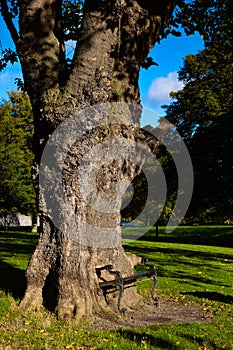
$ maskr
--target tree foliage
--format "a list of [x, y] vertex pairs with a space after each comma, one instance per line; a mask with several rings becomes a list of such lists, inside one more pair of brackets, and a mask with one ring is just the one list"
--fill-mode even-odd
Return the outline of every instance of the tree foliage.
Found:
[[[177, 194], [177, 188], [178, 182], [176, 168], [174, 161], [164, 145], [160, 143], [156, 150], [155, 156], [159, 160], [155, 167], [154, 161], [150, 160], [146, 161], [140, 174], [133, 179], [131, 186], [127, 189], [123, 203], [123, 208], [121, 212], [122, 220], [126, 220], [129, 221], [137, 219], [141, 224], [149, 226], [153, 225], [157, 222], [157, 218], [159, 217], [158, 224], [162, 225], [166, 225], [172, 213]], [[161, 194], [160, 187], [161, 185], [159, 179], [161, 175], [161, 168], [166, 179], [166, 201]], [[124, 205], [129, 201], [130, 194], [132, 197], [128, 206]], [[146, 209], [142, 215], [140, 215], [145, 207], [146, 205]], [[153, 182], [149, 180], [153, 178]], [[148, 185], [148, 179], [150, 183]]]
[[[195, 184], [192, 202], [186, 218], [183, 222], [204, 222], [221, 223], [233, 215], [233, 188], [231, 184], [231, 179], [233, 174], [232, 139], [233, 130], [232, 111], [233, 74], [232, 69], [232, 30], [231, 1], [225, 0], [219, 2], [211, 1], [198, 1], [191, 3], [180, 2], [175, 13], [174, 21], [183, 25], [188, 36], [198, 30], [203, 37], [206, 48], [195, 55], [190, 54], [185, 57], [184, 65], [179, 72], [179, 80], [184, 83], [184, 87], [181, 91], [170, 93], [174, 100], [169, 106], [165, 106], [168, 120], [174, 124], [182, 137], [186, 142], [190, 152], [193, 163], [195, 175]], [[160, 223], [166, 224], [176, 200], [177, 190], [177, 182], [174, 162], [163, 146], [159, 145], [156, 154], [164, 171], [167, 182], [167, 198], [165, 206], [160, 218]], [[134, 219], [143, 207], [146, 200], [147, 186], [145, 177], [142, 172], [133, 182], [135, 190], [133, 200], [129, 207], [121, 211], [124, 218]], [[171, 31], [172, 23], [166, 31]]]
[[[213, 2], [209, 12], [202, 14], [201, 9], [196, 11], [196, 16], [201, 16], [202, 22], [201, 32], [205, 42], [205, 48], [196, 55], [188, 55], [185, 59], [183, 68], [179, 72], [179, 79], [184, 82], [184, 89], [171, 94], [174, 100], [170, 105], [166, 107], [167, 118], [176, 125], [177, 129], [188, 145], [193, 162], [195, 174], [195, 189], [189, 216], [193, 217], [197, 216], [202, 221], [222, 221], [233, 214], [232, 200], [233, 196], [232, 178], [233, 172], [233, 159], [231, 150], [233, 146], [233, 121], [232, 117], [233, 95], [232, 46], [232, 18], [230, 8], [232, 4], [229, 0], [225, 0], [217, 3]], [[194, 31], [196, 27], [192, 25], [190, 30]]]
[[0, 190], [0, 212], [3, 214], [15, 212], [20, 212], [24, 214], [30, 213], [32, 214], [36, 213], [35, 193], [32, 185], [31, 176], [31, 166], [33, 158], [32, 148], [33, 122], [31, 106], [27, 94], [16, 92], [11, 92], [9, 95], [9, 100], [5, 100], [0, 107], [0, 120], [1, 124], [0, 133], [0, 162], [1, 166], [0, 177], [0, 181], [1, 185]]

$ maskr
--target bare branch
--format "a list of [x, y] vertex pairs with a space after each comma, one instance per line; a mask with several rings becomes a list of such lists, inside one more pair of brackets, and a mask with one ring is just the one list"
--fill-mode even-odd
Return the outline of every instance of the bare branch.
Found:
[[9, 31], [13, 41], [17, 49], [18, 45], [18, 42], [19, 36], [15, 26], [12, 20], [12, 16], [10, 12], [8, 7], [7, 2], [6, 0], [0, 0], [1, 10], [2, 15], [7, 27]]

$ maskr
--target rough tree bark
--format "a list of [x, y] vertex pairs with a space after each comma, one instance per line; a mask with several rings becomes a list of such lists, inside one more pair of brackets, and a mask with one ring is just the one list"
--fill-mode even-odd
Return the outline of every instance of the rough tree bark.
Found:
[[[40, 159], [46, 143], [53, 131], [68, 117], [90, 106], [116, 101], [132, 103], [140, 103], [140, 98], [138, 84], [139, 70], [159, 35], [167, 24], [175, 5], [173, 0], [146, 1], [136, 0], [85, 1], [83, 9], [83, 22], [71, 69], [67, 70], [64, 54], [64, 49], [61, 6], [60, 0], [20, 0], [19, 34], [15, 33], [9, 12], [5, 0], [2, 0], [2, 12], [17, 48], [22, 67], [26, 90], [30, 97], [33, 109], [35, 125], [35, 161], [33, 167], [33, 177], [36, 190], [41, 221], [41, 232], [38, 245], [31, 259], [26, 273], [27, 285], [25, 295], [20, 304], [22, 308], [27, 308], [44, 306], [57, 313], [60, 318], [67, 317], [80, 318], [103, 310], [116, 309], [116, 303], [107, 304], [100, 289], [95, 269], [106, 264], [111, 264], [125, 275], [133, 273], [134, 265], [140, 261], [136, 258], [125, 253], [120, 241], [119, 212], [107, 216], [99, 213], [87, 204], [80, 193], [78, 185], [75, 180], [79, 170], [79, 165], [87, 151], [103, 140], [122, 138], [129, 139], [137, 143], [146, 144], [146, 138], [139, 128], [139, 116], [130, 121], [131, 127], [123, 121], [121, 127], [114, 125], [100, 128], [91, 132], [73, 145], [63, 167], [63, 180], [66, 196], [70, 201], [70, 211], [63, 219], [68, 224], [74, 215], [84, 221], [100, 227], [104, 235], [107, 227], [111, 227], [114, 238], [112, 247], [103, 248], [82, 244], [65, 233], [68, 225], [64, 225], [62, 230], [54, 225], [46, 207], [45, 192], [50, 190], [49, 185], [45, 188], [39, 188], [38, 181]], [[103, 195], [114, 199], [114, 183], [127, 176], [131, 179], [139, 169], [131, 163], [113, 160], [101, 167], [97, 181], [97, 187]], [[138, 303], [139, 297], [133, 287], [127, 290], [124, 300], [128, 307]], [[76, 237], [90, 235], [87, 227], [77, 226]], [[95, 126], [96, 121], [80, 119], [80, 129], [84, 125]], [[62, 209], [63, 202], [57, 198], [58, 211]], [[51, 182], [55, 181], [52, 167], [51, 174], [47, 175]]]

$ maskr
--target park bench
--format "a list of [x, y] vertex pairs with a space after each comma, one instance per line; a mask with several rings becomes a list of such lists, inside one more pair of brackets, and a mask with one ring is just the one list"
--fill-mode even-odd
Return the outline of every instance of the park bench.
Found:
[[[122, 314], [128, 310], [121, 306], [121, 301], [123, 297], [125, 286], [129, 287], [134, 285], [137, 283], [142, 281], [137, 280], [143, 277], [150, 278], [153, 282], [151, 294], [152, 298], [155, 302], [155, 305], [158, 306], [159, 300], [156, 294], [157, 283], [158, 279], [157, 274], [157, 270], [155, 266], [147, 263], [147, 260], [143, 260], [144, 264], [149, 267], [149, 271], [140, 272], [126, 277], [122, 277], [122, 274], [118, 271], [113, 270], [113, 265], [109, 264], [99, 268], [96, 268], [96, 272], [98, 277], [102, 282], [99, 283], [100, 289], [101, 287], [106, 300], [106, 295], [118, 289], [119, 293], [117, 305], [118, 309]], [[101, 272], [104, 270], [108, 271], [111, 274], [115, 276], [115, 278], [111, 280], [106, 280], [101, 276]]]

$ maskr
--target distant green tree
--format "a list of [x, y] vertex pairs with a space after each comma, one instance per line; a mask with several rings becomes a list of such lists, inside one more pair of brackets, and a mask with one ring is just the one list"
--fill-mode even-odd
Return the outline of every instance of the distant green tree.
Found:
[[1, 124], [0, 133], [0, 184], [0, 214], [4, 215], [10, 212], [17, 212], [35, 214], [36, 210], [35, 197], [35, 193], [32, 185], [31, 176], [31, 165], [33, 157], [32, 148], [33, 125], [31, 105], [27, 94], [19, 92], [11, 92], [9, 95], [9, 100], [5, 100], [0, 107], [0, 120]]
[[217, 222], [225, 220], [229, 216], [233, 217], [233, 186], [232, 182], [233, 172], [233, 120], [232, 116], [233, 98], [233, 81], [232, 58], [233, 44], [232, 29], [233, 21], [230, 10], [232, 4], [229, 0], [225, 0], [220, 2], [207, 21], [204, 14], [202, 32], [206, 47], [196, 55], [188, 55], [185, 59], [183, 68], [179, 72], [179, 79], [184, 82], [184, 89], [171, 94], [174, 100], [170, 105], [165, 107], [168, 120], [175, 124], [178, 131], [187, 143], [193, 162], [195, 177], [195, 185], [193, 198], [188, 215], [194, 219], [195, 217], [204, 222]]
[[[130, 221], [136, 219], [147, 205], [143, 215], [140, 215], [140, 219], [142, 223], [149, 226], [155, 224], [158, 212], [160, 213], [158, 223], [164, 225], [167, 223], [171, 215], [176, 199], [178, 182], [175, 165], [171, 155], [169, 153], [164, 145], [160, 144], [156, 150], [156, 156], [159, 162], [157, 167], [150, 159], [143, 166], [144, 171], [143, 171], [133, 179], [132, 184], [126, 192], [121, 213], [122, 220]], [[165, 203], [161, 197], [160, 188], [160, 181], [156, 181], [156, 176], [160, 175], [159, 174], [162, 167], [163, 172], [166, 179], [167, 191]], [[134, 190], [132, 199], [128, 206], [125, 206], [125, 202], [129, 201], [130, 193], [132, 193], [132, 189], [132, 185]], [[151, 179], [149, 187], [148, 185], [148, 178]]]

